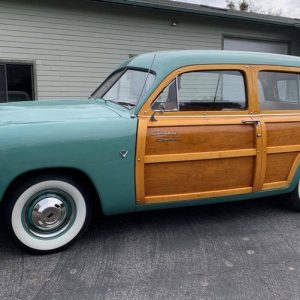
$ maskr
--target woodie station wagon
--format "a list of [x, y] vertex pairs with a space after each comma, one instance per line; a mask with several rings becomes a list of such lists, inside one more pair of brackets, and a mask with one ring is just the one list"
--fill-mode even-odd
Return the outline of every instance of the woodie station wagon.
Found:
[[300, 175], [300, 58], [289, 56], [241, 52], [211, 51], [171, 51], [143, 54], [127, 61], [108, 77], [88, 100], [68, 100], [24, 102], [0, 104], [0, 156], [1, 166], [0, 195], [7, 226], [13, 237], [22, 247], [34, 252], [45, 253], [66, 248], [87, 228], [91, 214], [98, 206], [104, 214], [109, 215], [154, 209], [240, 200], [286, 193], [290, 193], [289, 199], [296, 209], [300, 209], [299, 185]]

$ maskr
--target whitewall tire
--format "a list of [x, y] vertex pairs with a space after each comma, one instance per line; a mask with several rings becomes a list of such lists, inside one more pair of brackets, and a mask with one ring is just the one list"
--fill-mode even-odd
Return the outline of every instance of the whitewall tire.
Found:
[[293, 209], [294, 209], [300, 212], [300, 181], [297, 186], [290, 194], [290, 203]]
[[90, 220], [90, 209], [88, 199], [88, 194], [76, 183], [69, 179], [58, 176], [39, 178], [33, 179], [23, 184], [11, 193], [8, 202], [6, 213], [7, 224], [14, 239], [25, 249], [37, 253], [47, 253], [57, 251], [68, 247], [86, 228]]

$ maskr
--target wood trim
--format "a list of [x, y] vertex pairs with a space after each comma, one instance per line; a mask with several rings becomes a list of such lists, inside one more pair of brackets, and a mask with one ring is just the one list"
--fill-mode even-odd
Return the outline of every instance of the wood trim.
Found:
[[[180, 74], [195, 71], [218, 70], [234, 70], [243, 72], [244, 74], [248, 104], [248, 110], [232, 111], [206, 111], [205, 114], [208, 115], [226, 115], [245, 114], [254, 113], [253, 108], [252, 100], [253, 96], [252, 85], [252, 80], [251, 73], [249, 65], [231, 64], [216, 64], [214, 65], [197, 65], [182, 67], [170, 73], [159, 85], [156, 89], [150, 96], [144, 104], [140, 110], [139, 116], [151, 116], [152, 112], [151, 105], [159, 95], [165, 87], [167, 87], [176, 76]], [[203, 111], [188, 111], [186, 112], [181, 111], [177, 112], [166, 112], [163, 114], [167, 116], [171, 115], [175, 115], [180, 116], [189, 115], [192, 113], [195, 115], [203, 115]]]
[[257, 103], [257, 109], [256, 111], [262, 114], [267, 114], [265, 115], [272, 114], [278, 114], [283, 113], [281, 114], [292, 113], [299, 113], [300, 111], [300, 110], [260, 110], [259, 105], [259, 101], [258, 82], [258, 78], [259, 72], [264, 71], [268, 71], [292, 73], [300, 73], [300, 68], [298, 67], [281, 66], [261, 65], [255, 65], [251, 66], [252, 71], [253, 85], [253, 90], [255, 94], [254, 102]]
[[139, 204], [140, 203], [144, 202], [145, 196], [145, 182], [144, 177], [145, 171], [144, 173], [145, 159], [146, 140], [147, 134], [147, 119], [140, 118], [138, 124], [137, 140], [136, 161], [136, 200]]
[[[195, 116], [188, 118], [182, 118], [182, 116], [174, 117], [156, 117], [157, 121], [149, 121], [149, 125], [148, 123], [149, 128], [158, 127], [182, 127], [202, 125], [233, 125], [242, 124], [241, 119], [242, 118], [249, 120], [249, 115], [243, 115], [242, 117], [240, 116], [236, 118], [232, 118], [232, 116], [228, 119], [221, 119], [217, 120], [213, 118], [200, 116]], [[149, 120], [151, 118], [145, 117]], [[177, 122], [176, 124], [173, 122]]]
[[182, 201], [186, 200], [187, 201], [206, 198], [220, 197], [251, 193], [252, 191], [252, 187], [246, 187], [244, 188], [231, 189], [225, 190], [213, 191], [205, 192], [191, 193], [183, 194], [155, 196], [149, 196], [145, 197], [145, 201], [151, 204], [164, 202], [165, 203], [169, 202]]
[[262, 127], [261, 123], [256, 124], [258, 125], [253, 125], [255, 126], [256, 140], [256, 158], [254, 174], [253, 181], [253, 191], [257, 191], [259, 188], [260, 179], [261, 175], [262, 161], [262, 152], [263, 142]]
[[296, 152], [300, 152], [300, 145], [290, 145], [286, 146], [275, 146], [269, 147], [267, 148], [267, 152], [268, 154], [283, 153]]
[[262, 190], [265, 190], [276, 189], [288, 187], [290, 183], [289, 181], [281, 181], [277, 182], [267, 183], [263, 184]]
[[295, 160], [291, 168], [288, 178], [288, 182], [291, 183], [294, 177], [299, 165], [300, 159], [300, 155], [299, 153]]
[[264, 183], [266, 175], [267, 165], [267, 134], [266, 125], [262, 120], [261, 122], [261, 133], [262, 137], [261, 142], [262, 142], [261, 149], [261, 165], [259, 181], [256, 187], [257, 188], [256, 191], [262, 190]]
[[300, 154], [298, 154], [292, 166], [287, 179], [286, 181], [282, 181], [269, 183], [264, 183], [262, 189], [262, 190], [266, 190], [283, 188], [287, 188], [291, 183], [294, 177], [299, 165], [300, 161]]
[[243, 149], [239, 150], [233, 150], [219, 151], [207, 152], [191, 153], [173, 154], [151, 155], [146, 155], [145, 158], [145, 163], [160, 163], [171, 162], [186, 161], [203, 160], [216, 159], [229, 158], [240, 157], [255, 156], [256, 154], [256, 149]]

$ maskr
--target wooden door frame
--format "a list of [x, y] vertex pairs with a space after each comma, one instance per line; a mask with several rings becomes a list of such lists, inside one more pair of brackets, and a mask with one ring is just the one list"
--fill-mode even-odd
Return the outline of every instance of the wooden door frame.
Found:
[[270, 183], [265, 183], [265, 179], [267, 166], [267, 154], [283, 153], [287, 153], [300, 152], [300, 145], [278, 146], [268, 146], [267, 137], [267, 130], [266, 128], [268, 123], [287, 123], [300, 122], [300, 110], [260, 110], [259, 105], [259, 89], [258, 82], [259, 72], [263, 71], [295, 73], [300, 74], [300, 67], [279, 66], [261, 65], [252, 65], [251, 69], [253, 84], [253, 101], [256, 106], [255, 109], [257, 111], [257, 115], [260, 119], [263, 126], [264, 133], [263, 134], [263, 150], [262, 169], [260, 182], [260, 186], [261, 190], [268, 190], [285, 188], [289, 187], [292, 181], [300, 163], [300, 154], [298, 154], [292, 166], [288, 176], [287, 180], [274, 182]]
[[[259, 122], [255, 127], [256, 133], [256, 148], [252, 149], [248, 149], [224, 151], [218, 151], [203, 153], [191, 153], [168, 155], [145, 155], [147, 131], [149, 127], [166, 127], [174, 125], [175, 118], [178, 122], [177, 126], [207, 125], [226, 124], [241, 124], [241, 119], [247, 119], [250, 121], [255, 119], [252, 115], [257, 113], [258, 104], [256, 103], [253, 88], [254, 80], [250, 65], [228, 65], [220, 64], [218, 65], [199, 65], [184, 67], [176, 70], [167, 76], [148, 99], [141, 109], [139, 115], [139, 120], [137, 136], [136, 169], [136, 199], [138, 204], [163, 202], [184, 200], [185, 196], [188, 200], [249, 193], [260, 190], [263, 184], [262, 180], [261, 171], [263, 164], [264, 150], [263, 148], [265, 144], [264, 139], [265, 129], [264, 125]], [[255, 156], [256, 158], [253, 182], [253, 186], [244, 188], [195, 193], [183, 195], [161, 196], [150, 197], [146, 200], [145, 193], [145, 163], [173, 161], [209, 159], [232, 157], [244, 157], [246, 156]], [[153, 122], [149, 120], [153, 113], [151, 106], [162, 91], [166, 87], [180, 74], [195, 71], [204, 71], [207, 70], [233, 70], [243, 72], [246, 87], [247, 103], [247, 109], [243, 111], [222, 111], [218, 112], [214, 111], [196, 112], [166, 112], [162, 115], [158, 114], [156, 117], [160, 122]]]

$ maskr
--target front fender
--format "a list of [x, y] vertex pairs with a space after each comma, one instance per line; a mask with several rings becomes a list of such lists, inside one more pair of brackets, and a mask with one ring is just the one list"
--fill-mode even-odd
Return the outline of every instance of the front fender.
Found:
[[[101, 120], [62, 122], [14, 125], [0, 127], [0, 200], [10, 184], [19, 176], [30, 171], [53, 168], [71, 168], [79, 170], [86, 174], [94, 184], [101, 200], [103, 213], [109, 215], [135, 211], [135, 187], [134, 172], [137, 120], [137, 118], [119, 118], [105, 121]], [[120, 154], [121, 149], [129, 152], [124, 159]]]

